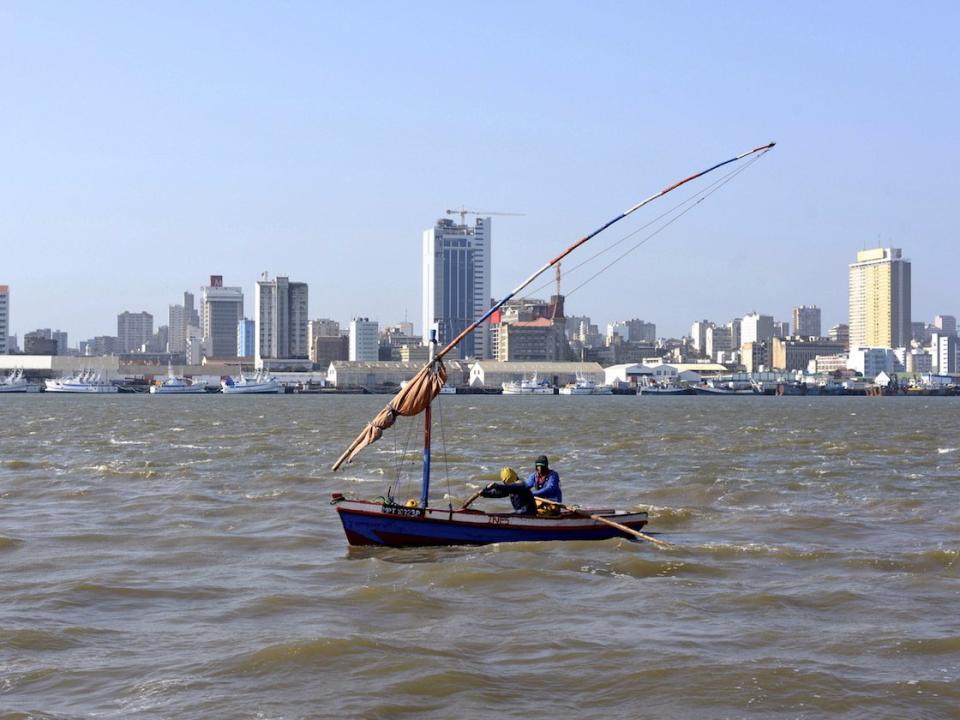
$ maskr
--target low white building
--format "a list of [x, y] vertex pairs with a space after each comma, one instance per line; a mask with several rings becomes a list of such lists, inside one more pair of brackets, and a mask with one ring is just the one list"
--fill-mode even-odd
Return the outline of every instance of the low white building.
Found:
[[532, 379], [535, 375], [540, 380], [547, 380], [557, 387], [575, 382], [578, 376], [598, 384], [603, 384], [605, 380], [604, 369], [596, 362], [501, 362], [486, 360], [474, 362], [470, 370], [469, 383], [471, 387], [500, 388], [503, 382], [512, 382]]

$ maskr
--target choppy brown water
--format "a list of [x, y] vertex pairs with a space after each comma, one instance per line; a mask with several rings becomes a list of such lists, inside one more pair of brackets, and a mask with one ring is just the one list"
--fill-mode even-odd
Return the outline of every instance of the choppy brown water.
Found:
[[960, 704], [960, 542], [960, 401], [948, 398], [722, 398], [442, 397], [443, 432], [436, 432], [435, 492], [463, 498], [508, 463], [525, 470], [535, 455], [546, 451], [561, 474], [567, 501], [651, 509], [651, 529], [680, 547], [666, 552], [629, 542], [517, 544], [476, 548], [350, 551], [328, 498], [333, 490], [378, 496], [394, 476], [397, 455], [418, 456], [419, 429], [402, 427], [336, 477], [327, 470], [335, 456], [385, 400], [381, 397], [68, 397], [7, 395], [0, 405], [0, 716], [50, 718], [268, 718], [635, 717], [684, 718], [957, 717]]

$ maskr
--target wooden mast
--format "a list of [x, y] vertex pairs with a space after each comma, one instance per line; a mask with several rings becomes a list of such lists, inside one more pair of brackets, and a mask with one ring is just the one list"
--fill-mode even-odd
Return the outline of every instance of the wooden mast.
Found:
[[[430, 479], [431, 459], [432, 401], [426, 405], [424, 412], [424, 434], [423, 467], [421, 488], [420, 507], [426, 508], [428, 503]], [[436, 349], [436, 330], [430, 330], [429, 352], [430, 362], [433, 362]]]

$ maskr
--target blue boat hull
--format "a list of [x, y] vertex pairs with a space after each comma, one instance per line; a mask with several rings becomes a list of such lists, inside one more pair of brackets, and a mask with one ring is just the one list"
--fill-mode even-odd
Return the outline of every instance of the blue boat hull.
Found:
[[[438, 509], [385, 508], [378, 503], [352, 501], [339, 505], [337, 509], [348, 541], [352, 545], [378, 545], [396, 547], [457, 545], [478, 545], [507, 542], [540, 541], [601, 540], [626, 536], [623, 532], [609, 525], [573, 514], [549, 518], [485, 513], [477, 511], [450, 511]], [[612, 514], [610, 518], [637, 531], [647, 523], [646, 513]]]

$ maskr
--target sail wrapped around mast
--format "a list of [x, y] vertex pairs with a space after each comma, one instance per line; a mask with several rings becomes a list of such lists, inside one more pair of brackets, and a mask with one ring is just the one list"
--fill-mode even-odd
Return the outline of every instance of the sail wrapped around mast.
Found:
[[447, 378], [446, 369], [440, 359], [436, 359], [423, 367], [414, 377], [367, 425], [331, 468], [335, 471], [345, 462], [349, 462], [366, 447], [380, 438], [385, 430], [392, 426], [398, 416], [414, 416], [422, 413], [439, 393]]

